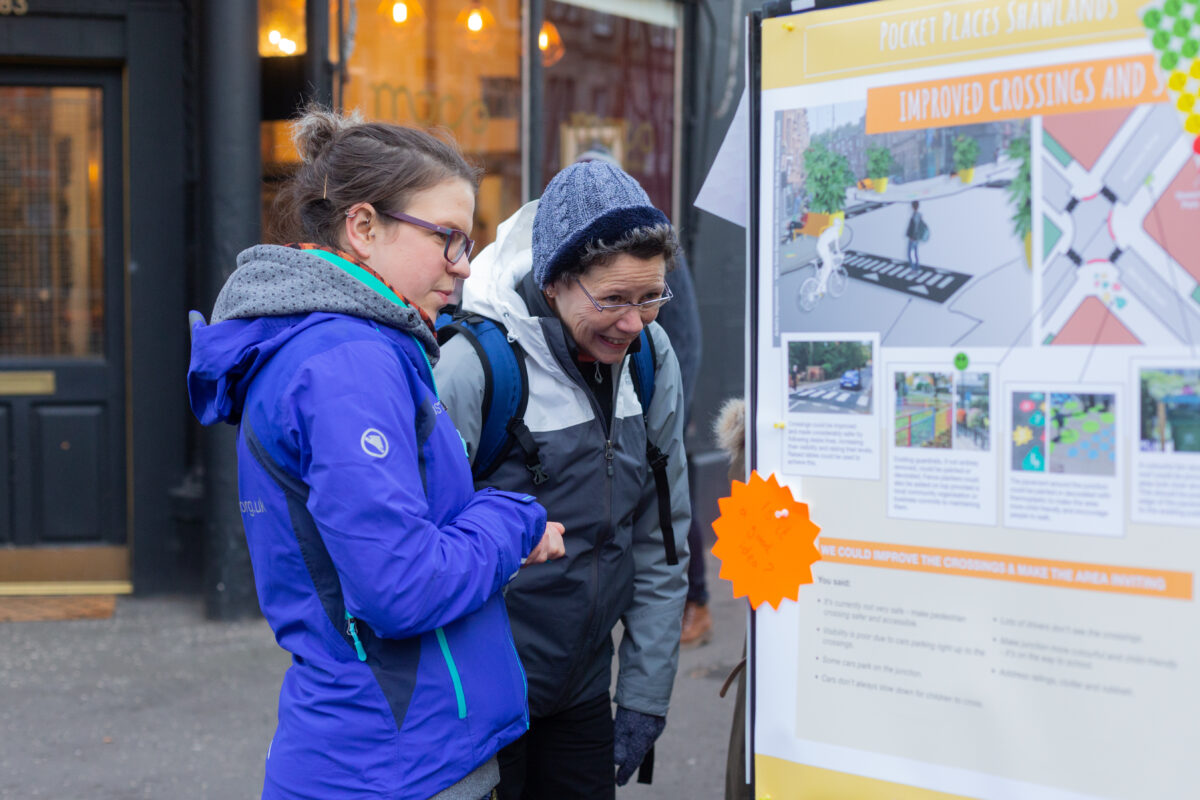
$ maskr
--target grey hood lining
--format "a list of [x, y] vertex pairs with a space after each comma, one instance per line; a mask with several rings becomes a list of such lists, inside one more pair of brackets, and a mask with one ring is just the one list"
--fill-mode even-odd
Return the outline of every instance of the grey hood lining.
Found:
[[216, 300], [211, 320], [213, 324], [226, 320], [298, 315], [319, 312], [338, 313], [370, 320], [410, 334], [420, 343], [431, 363], [436, 363], [439, 353], [435, 335], [416, 308], [399, 305], [311, 251], [276, 245], [256, 245], [241, 252], [238, 257], [238, 267], [227, 280]]

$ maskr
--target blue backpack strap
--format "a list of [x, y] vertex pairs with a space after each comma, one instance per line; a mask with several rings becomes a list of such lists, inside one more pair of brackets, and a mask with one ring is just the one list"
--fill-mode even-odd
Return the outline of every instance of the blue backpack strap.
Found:
[[[663, 534], [666, 559], [669, 565], [679, 564], [671, 514], [670, 482], [667, 474], [668, 456], [650, 441], [647, 428], [646, 449], [647, 462], [654, 476], [658, 505], [660, 528]], [[644, 423], [648, 420], [649, 409], [653, 398], [657, 355], [647, 332], [644, 328], [640, 335], [640, 349], [630, 356], [631, 374], [635, 390], [642, 408]]]
[[528, 400], [528, 383], [523, 349], [511, 338], [502, 324], [480, 315], [467, 314], [457, 316], [443, 324], [439, 317], [438, 338], [441, 344], [456, 334], [463, 334], [474, 349], [481, 363], [484, 379], [484, 394], [481, 416], [480, 438], [472, 468], [473, 477], [477, 480], [485, 479], [496, 470], [515, 443], [525, 452], [525, 462], [536, 486], [548, 479], [535, 442], [524, 422], [524, 415]]

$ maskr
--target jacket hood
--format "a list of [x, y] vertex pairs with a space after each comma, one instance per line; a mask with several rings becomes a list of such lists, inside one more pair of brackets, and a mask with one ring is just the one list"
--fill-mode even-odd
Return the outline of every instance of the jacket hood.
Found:
[[204, 424], [239, 422], [246, 390], [259, 368], [300, 331], [342, 314], [376, 322], [409, 334], [420, 344], [432, 365], [440, 353], [433, 333], [416, 307], [411, 306], [366, 270], [328, 251], [259, 244], [238, 255], [238, 266], [223, 287], [214, 306], [211, 324], [206, 325], [202, 315], [194, 311], [188, 316], [193, 340], [188, 376], [189, 399], [194, 414]]
[[540, 328], [537, 316], [530, 312], [518, 291], [519, 284], [532, 268], [532, 229], [539, 201], [535, 200], [528, 203], [512, 216], [498, 225], [496, 240], [477, 255], [471, 263], [471, 275], [464, 283], [462, 310], [480, 314], [503, 323], [510, 333], [519, 338]]

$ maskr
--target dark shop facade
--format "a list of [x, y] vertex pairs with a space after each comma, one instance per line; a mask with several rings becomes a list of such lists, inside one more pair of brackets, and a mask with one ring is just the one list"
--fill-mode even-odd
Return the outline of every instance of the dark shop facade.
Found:
[[552, 175], [587, 149], [603, 147], [643, 184], [657, 205], [671, 213], [689, 257], [701, 310], [704, 356], [688, 438], [697, 477], [697, 512], [711, 519], [727, 483], [706, 429], [722, 399], [743, 392], [744, 237], [741, 229], [691, 207], [743, 89], [742, 21], [748, 8], [736, 0], [161, 0], [0, 0], [0, 595], [203, 593], [210, 616], [228, 619], [257, 611], [238, 511], [232, 428], [201, 429], [187, 408], [188, 309], [208, 312], [240, 249], [258, 242], [270, 225], [273, 190], [297, 165], [286, 121], [308, 98], [360, 112], [367, 118], [448, 129], [485, 174], [477, 200], [475, 232], [481, 246], [491, 241], [497, 224], [540, 191]]

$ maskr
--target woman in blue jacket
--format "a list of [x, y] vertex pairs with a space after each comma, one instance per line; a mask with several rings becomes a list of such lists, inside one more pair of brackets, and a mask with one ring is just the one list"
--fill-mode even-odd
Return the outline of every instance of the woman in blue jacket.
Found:
[[431, 320], [468, 269], [477, 174], [453, 147], [417, 130], [355, 121], [312, 108], [295, 125], [295, 141], [305, 163], [279, 196], [285, 228], [295, 246], [259, 245], [244, 251], [216, 303], [209, 326], [196, 319], [188, 381], [193, 410], [205, 425], [221, 421], [238, 425], [239, 498], [261, 607], [281, 647], [294, 655], [280, 692], [277, 729], [267, 753], [264, 798], [425, 798], [479, 800], [499, 781], [495, 753], [528, 729], [525, 677], [512, 641], [501, 590], [521, 566], [562, 556], [561, 529], [528, 494], [475, 489], [461, 438], [438, 398], [431, 370], [439, 355]]

